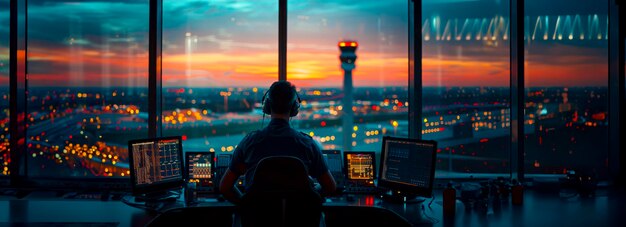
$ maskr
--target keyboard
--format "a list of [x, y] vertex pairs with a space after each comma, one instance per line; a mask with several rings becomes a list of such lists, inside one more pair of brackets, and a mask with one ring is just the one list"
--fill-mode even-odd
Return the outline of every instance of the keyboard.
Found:
[[379, 194], [383, 192], [384, 191], [380, 188], [371, 186], [350, 186], [348, 187], [347, 187], [343, 190], [343, 194]]

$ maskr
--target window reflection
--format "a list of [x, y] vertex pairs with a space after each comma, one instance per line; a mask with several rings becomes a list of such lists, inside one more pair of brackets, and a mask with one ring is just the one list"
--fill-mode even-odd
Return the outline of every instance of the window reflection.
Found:
[[[381, 146], [382, 136], [408, 137], [408, 17], [407, 0], [379, 1], [363, 1], [356, 4], [351, 1], [318, 1], [296, 0], [288, 3], [288, 79], [299, 86], [301, 96], [304, 101], [298, 117], [291, 123], [300, 130], [312, 136], [323, 145], [324, 149], [362, 150], [379, 151]], [[346, 110], [344, 100], [344, 72], [341, 67], [339, 46], [341, 41], [354, 41], [358, 43], [356, 53], [357, 57], [352, 75], [352, 110]], [[347, 114], [353, 115], [353, 121], [345, 125], [342, 121]]]
[[525, 167], [526, 173], [541, 173], [564, 174], [568, 170], [589, 171], [605, 177], [607, 173], [608, 143], [608, 31], [608, 4], [604, 1], [546, 1], [528, 0], [525, 7], [526, 41], [525, 78], [526, 82], [525, 113]]
[[128, 177], [127, 142], [130, 139], [147, 137], [147, 100], [148, 32], [148, 0], [127, 2], [92, 2], [29, 0], [28, 5], [28, 59], [27, 136], [27, 168], [30, 177]]
[[247, 132], [261, 128], [263, 122], [261, 108], [262, 96], [271, 83], [278, 80], [278, 0], [246, 1], [174, 1], [163, 1], [163, 103], [162, 114], [164, 135], [183, 135], [185, 150], [224, 152], [231, 152]]
[[510, 147], [510, 76], [509, 57], [510, 53], [509, 36], [509, 1], [488, 0], [474, 1], [447, 1], [423, 0], [422, 32], [423, 46], [422, 60], [423, 86], [422, 112], [423, 118], [417, 123], [422, 125], [422, 137], [438, 141], [437, 177], [450, 177], [467, 176], [462, 173], [480, 174], [485, 173], [509, 173]]
[[9, 169], [10, 154], [9, 151], [9, 33], [9, 0], [0, 0], [0, 76], [0, 176], [5, 176], [10, 174]]

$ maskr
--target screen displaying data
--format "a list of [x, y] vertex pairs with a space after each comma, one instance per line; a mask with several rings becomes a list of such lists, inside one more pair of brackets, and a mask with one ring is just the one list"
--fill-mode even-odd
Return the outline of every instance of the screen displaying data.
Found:
[[336, 173], [342, 173], [342, 161], [341, 152], [338, 150], [324, 150], [323, 152], [323, 156], [331, 173], [335, 174]]
[[354, 153], [346, 154], [346, 172], [348, 180], [372, 180], [375, 178], [374, 165], [373, 163], [375, 162], [374, 153]]
[[135, 175], [135, 184], [138, 186], [142, 186], [172, 181], [180, 180], [183, 178], [181, 168], [180, 145], [180, 141], [176, 139], [168, 139], [166, 140], [139, 142], [131, 145], [132, 151], [133, 164], [132, 169]]
[[187, 153], [187, 170], [189, 174], [189, 182], [196, 182], [197, 186], [202, 188], [207, 187], [213, 187], [213, 173], [212, 169], [213, 165], [213, 159], [214, 155], [211, 153]]
[[343, 185], [344, 187], [344, 179], [345, 177], [343, 173], [342, 155], [340, 150], [324, 150], [322, 151], [323, 157], [324, 159], [327, 164], [327, 166], [333, 177], [338, 186], [342, 187]]
[[386, 140], [383, 149], [384, 154], [381, 164], [382, 165], [381, 180], [390, 181], [403, 184], [420, 187], [429, 187], [433, 170], [433, 149], [435, 149], [434, 144], [409, 141], [393, 140]]

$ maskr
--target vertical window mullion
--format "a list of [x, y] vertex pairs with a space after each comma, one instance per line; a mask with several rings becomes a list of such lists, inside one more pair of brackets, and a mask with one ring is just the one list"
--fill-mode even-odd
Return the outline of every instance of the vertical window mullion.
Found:
[[[409, 138], [422, 139], [421, 129], [423, 124], [420, 124], [422, 117], [422, 94], [423, 90], [422, 85], [422, 22], [421, 24], [422, 16], [422, 0], [411, 0], [413, 3], [413, 7], [412, 24], [409, 22], [409, 31], [413, 30], [413, 37], [410, 37], [412, 32], [409, 32], [409, 43], [413, 43], [411, 50], [409, 50], [409, 95]], [[411, 17], [410, 12], [408, 17]]]
[[[10, 153], [11, 159], [10, 168], [11, 184], [15, 186], [21, 184], [22, 175], [26, 175], [26, 151], [25, 141], [26, 137], [25, 117], [26, 109], [26, 78], [27, 70], [26, 59], [27, 55], [26, 44], [27, 12], [26, 10], [27, 0], [11, 0], [10, 4], [10, 83]], [[25, 170], [20, 173], [20, 169]]]
[[278, 80], [287, 80], [287, 39], [287, 0], [279, 0], [279, 27], [278, 32], [279, 40], [278, 38], [279, 60], [279, 71]]
[[524, 0], [511, 0], [510, 7], [510, 31], [511, 35], [510, 44], [510, 70], [511, 76], [510, 81], [511, 87], [510, 91], [511, 101], [511, 112], [510, 110], [511, 120], [511, 177], [522, 180], [524, 176], [524, 160], [523, 156], [524, 150], [524, 89]]
[[156, 137], [161, 136], [161, 132], [162, 122], [161, 118], [162, 100], [162, 25], [162, 0], [150, 0], [149, 32], [149, 86], [148, 96], [149, 102], [148, 107], [149, 111], [148, 113], [149, 117], [148, 126], [149, 128], [148, 137]]

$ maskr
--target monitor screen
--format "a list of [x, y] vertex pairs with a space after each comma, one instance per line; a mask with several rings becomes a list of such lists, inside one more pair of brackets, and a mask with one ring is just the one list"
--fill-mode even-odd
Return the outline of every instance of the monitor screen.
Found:
[[232, 154], [219, 154], [216, 161], [216, 167], [222, 168], [229, 167], [232, 158]]
[[324, 160], [326, 161], [329, 171], [334, 174], [335, 173], [341, 173], [343, 172], [343, 168], [341, 152], [340, 150], [323, 150], [322, 152]]
[[345, 177], [343, 173], [343, 165], [342, 154], [340, 150], [323, 150], [322, 153], [324, 159], [327, 164], [327, 166], [337, 184], [337, 186], [343, 187], [343, 182]]
[[177, 187], [183, 185], [182, 142], [180, 137], [163, 137], [157, 138], [134, 140], [129, 141], [129, 156], [131, 171], [131, 183], [134, 194], [140, 194], [153, 192], [157, 192]]
[[190, 182], [195, 182], [197, 190], [211, 189], [213, 188], [214, 172], [214, 153], [210, 152], [185, 152], [186, 160], [186, 179]]
[[435, 160], [437, 145], [435, 141], [431, 141], [412, 139], [388, 137], [383, 137], [381, 153], [381, 162], [380, 177], [377, 185], [398, 191], [404, 191], [407, 193], [416, 193], [422, 196], [429, 197], [431, 194], [435, 169]]
[[374, 152], [344, 152], [345, 171], [347, 180], [353, 182], [363, 182], [367, 185], [374, 185], [374, 179], [376, 178], [375, 165], [376, 160]]
[[[220, 183], [222, 177], [230, 165], [230, 163], [232, 159], [232, 154], [230, 153], [225, 153], [223, 154], [218, 154], [216, 159], [214, 175], [215, 177], [215, 181]], [[243, 189], [244, 185], [245, 174], [240, 176], [236, 184], [240, 189], [241, 190]], [[215, 185], [219, 185], [219, 183], [218, 184]]]

